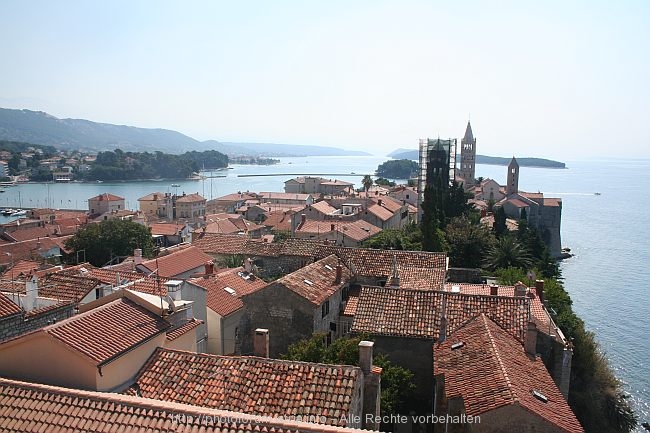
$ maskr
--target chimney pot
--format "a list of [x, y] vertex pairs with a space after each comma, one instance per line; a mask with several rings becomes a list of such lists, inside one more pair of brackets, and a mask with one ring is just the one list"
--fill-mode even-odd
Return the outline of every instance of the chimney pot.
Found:
[[268, 358], [269, 356], [269, 330], [264, 328], [257, 328], [255, 331], [253, 344], [254, 348], [254, 355], [256, 356]]
[[382, 199], [378, 199], [378, 205], [381, 206], [382, 206], [383, 202]]
[[304, 224], [306, 221], [306, 216], [305, 214], [301, 214], [301, 224]]
[[213, 261], [209, 261], [205, 263], [205, 271], [206, 277], [213, 274], [214, 272], [214, 263]]
[[495, 284], [491, 284], [493, 285], [490, 285], [490, 295], [493, 296], [498, 296], [498, 290], [499, 286]]
[[342, 267], [339, 263], [336, 267], [336, 274], [335, 283], [340, 283], [342, 280]]
[[143, 260], [142, 259], [142, 249], [138, 248], [134, 250], [134, 263], [135, 265], [139, 265], [142, 264]]
[[515, 284], [514, 293], [515, 297], [522, 297], [526, 296], [526, 292], [527, 288], [522, 282], [518, 282]]
[[360, 341], [358, 345], [359, 349], [359, 363], [362, 370], [364, 374], [368, 374], [372, 371], [373, 353], [374, 342], [370, 341]]
[[253, 263], [252, 259], [248, 258], [247, 257], [244, 261], [244, 270], [249, 273], [252, 273], [253, 267]]
[[331, 226], [331, 231], [334, 231], [335, 229], [335, 224], [332, 223]]

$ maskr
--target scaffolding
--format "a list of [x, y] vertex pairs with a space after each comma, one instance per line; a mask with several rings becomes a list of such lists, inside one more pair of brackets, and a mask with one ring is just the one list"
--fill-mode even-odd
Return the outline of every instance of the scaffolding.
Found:
[[[422, 209], [421, 205], [424, 199], [424, 191], [427, 184], [427, 172], [429, 165], [433, 171], [434, 175], [442, 174], [444, 180], [451, 184], [455, 180], [457, 139], [427, 139], [419, 139], [419, 168], [420, 170], [418, 180], [418, 202], [419, 222], [421, 218]], [[448, 171], [444, 174], [442, 170]]]

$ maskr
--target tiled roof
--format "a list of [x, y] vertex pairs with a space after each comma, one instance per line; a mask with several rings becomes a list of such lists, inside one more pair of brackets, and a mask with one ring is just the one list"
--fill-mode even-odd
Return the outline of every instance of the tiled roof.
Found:
[[324, 200], [311, 204], [311, 208], [317, 211], [326, 215], [329, 215], [337, 212], [337, 209], [330, 205], [327, 201]]
[[362, 241], [382, 231], [381, 229], [365, 221], [361, 220], [341, 223], [342, 222], [336, 222], [313, 220], [306, 220], [305, 222], [300, 224], [296, 229], [296, 233], [307, 233], [315, 235], [320, 235], [335, 231], [357, 241]]
[[474, 317], [482, 313], [487, 315], [520, 341], [524, 340], [529, 313], [529, 299], [525, 297], [518, 298], [469, 295], [437, 291], [427, 291], [385, 287], [362, 287], [358, 300], [352, 327], [352, 332], [367, 333], [375, 335], [387, 335], [438, 339], [440, 331], [440, 324], [443, 313], [447, 320], [446, 335], [452, 333]]
[[376, 204], [372, 204], [374, 205], [369, 206], [367, 210], [367, 211], [383, 221], [387, 221], [388, 220], [395, 215], [394, 214], [394, 213], [387, 209], [383, 207]]
[[337, 253], [350, 268], [354, 274], [368, 276], [382, 276], [387, 277], [392, 275], [393, 260], [397, 263], [398, 271], [403, 268], [411, 268], [415, 267], [427, 269], [446, 269], [447, 258], [445, 253], [439, 252], [410, 251], [394, 250], [387, 250], [356, 248], [338, 248]]
[[248, 433], [362, 433], [367, 431], [349, 429], [277, 418], [263, 418], [257, 416], [133, 396], [72, 389], [16, 381], [0, 378], [0, 430], [9, 433], [31, 433], [54, 432], [69, 433], [82, 431], [98, 433], [133, 433], [145, 431], [155, 433], [223, 433], [229, 432]]
[[219, 219], [208, 223], [204, 228], [195, 230], [195, 232], [207, 233], [230, 234], [236, 234], [242, 231], [239, 227], [236, 226], [233, 222], [228, 219]]
[[445, 268], [428, 268], [405, 266], [398, 266], [397, 267], [399, 279], [399, 288], [426, 290], [440, 290], [447, 274]]
[[342, 425], [341, 416], [350, 412], [355, 389], [362, 377], [361, 368], [349, 366], [331, 365], [252, 357], [218, 356], [158, 348], [150, 358], [136, 377], [137, 390], [144, 397], [263, 416], [325, 416], [329, 425]]
[[340, 263], [338, 258], [334, 254], [306, 266], [271, 283], [268, 287], [275, 285], [281, 285], [292, 291], [315, 305], [319, 305], [331, 296], [350, 280], [350, 272], [345, 266], [341, 266], [342, 276], [340, 281], [336, 282], [336, 267]]
[[511, 204], [516, 207], [520, 208], [529, 207], [529, 205], [520, 200], [516, 198], [512, 198], [514, 199], [508, 199], [503, 203], [507, 202]]
[[153, 223], [149, 225], [152, 235], [164, 235], [171, 236], [178, 235], [178, 232], [185, 227], [182, 225], [167, 223]]
[[291, 211], [278, 210], [276, 211], [267, 212], [267, 216], [263, 223], [264, 226], [273, 228], [280, 231], [291, 231], [291, 221], [292, 217], [295, 213]]
[[[535, 323], [539, 331], [554, 337], [560, 338], [556, 327], [538, 296], [533, 287], [527, 294], [529, 301], [531, 318]], [[452, 287], [457, 288], [462, 294], [490, 296], [490, 286], [482, 284], [467, 284], [447, 283], [445, 287], [447, 291], [451, 291]], [[497, 290], [497, 296], [506, 297], [515, 297], [515, 290], [514, 286], [499, 286]]]
[[22, 241], [38, 239], [48, 237], [52, 234], [53, 230], [52, 225], [47, 227], [36, 227], [22, 228], [11, 232], [7, 232], [3, 233], [3, 236], [14, 242], [18, 242]]
[[360, 292], [360, 288], [356, 287], [351, 288], [348, 294], [348, 298], [345, 302], [345, 304], [341, 313], [342, 315], [349, 316], [354, 316], [356, 313], [358, 304], [358, 300]]
[[121, 201], [126, 200], [122, 197], [121, 197], [108, 193], [104, 193], [97, 196], [88, 199], [89, 201], [93, 200], [102, 201]]
[[562, 200], [561, 198], [544, 198], [543, 202], [544, 206], [551, 207], [557, 207], [561, 206]]
[[0, 320], [7, 318], [11, 316], [20, 314], [23, 311], [16, 304], [4, 295], [5, 294], [0, 293]]
[[43, 279], [38, 282], [38, 288], [39, 296], [78, 303], [90, 292], [102, 283], [99, 280], [92, 277], [67, 275], [59, 273], [53, 273], [48, 275]]
[[207, 200], [206, 199], [200, 195], [196, 193], [191, 193], [193, 194], [189, 194], [178, 197], [176, 200], [177, 203], [187, 203], [204, 202]]
[[192, 318], [185, 323], [173, 330], [167, 333], [167, 340], [171, 341], [175, 340], [196, 328], [202, 324], [203, 322], [199, 320]]
[[174, 277], [204, 265], [213, 258], [194, 246], [189, 247], [174, 251], [173, 253], [143, 262], [141, 266], [147, 268], [150, 272], [158, 269], [157, 274], [162, 277]]
[[130, 290], [151, 294], [164, 296], [168, 292], [165, 283], [169, 278], [155, 276], [149, 277], [137, 272], [122, 271], [113, 269], [99, 268], [88, 267], [87, 272], [81, 274], [90, 276], [99, 280], [104, 284], [115, 286], [123, 285]]
[[41, 257], [41, 254], [55, 248], [59, 247], [58, 241], [59, 242], [64, 238], [47, 238], [36, 239], [24, 241], [0, 244], [0, 256], [7, 257], [8, 252], [16, 263], [19, 259], [25, 259], [29, 260]]
[[[188, 281], [207, 290], [206, 303], [207, 307], [223, 317], [227, 316], [243, 307], [243, 302], [239, 299], [243, 296], [267, 285], [265, 281], [245, 273], [243, 268], [241, 267], [227, 270], [209, 278], [196, 278]], [[228, 292], [226, 288], [230, 289]]]
[[121, 354], [159, 334], [170, 327], [169, 323], [153, 313], [125, 298], [120, 298], [116, 300], [52, 325], [46, 327], [41, 330], [91, 359], [97, 365], [105, 364]]
[[336, 180], [338, 179], [332, 180], [331, 179], [327, 180], [323, 179], [320, 183], [322, 185], [335, 185], [350, 186], [354, 185], [354, 183], [341, 180]]
[[439, 323], [438, 317], [439, 311], [439, 293], [431, 291], [409, 290], [396, 288], [362, 287], [360, 293], [352, 327], [352, 331], [362, 333], [367, 332], [373, 335], [385, 335], [437, 339]]
[[20, 260], [10, 269], [6, 270], [4, 274], [6, 276], [12, 276], [16, 278], [22, 275], [25, 276], [29, 275], [40, 268], [40, 263], [35, 261], [29, 260]]
[[149, 194], [148, 194], [140, 198], [138, 198], [138, 201], [157, 201], [165, 198], [165, 193], [159, 192], [154, 192]]
[[[549, 374], [541, 359], [529, 357], [519, 342], [484, 315], [480, 315], [447, 338], [444, 342], [434, 346], [434, 373], [445, 375], [445, 391], [447, 398], [462, 397], [465, 409], [467, 415], [477, 416], [506, 405], [519, 405], [529, 412], [537, 415], [564, 432], [583, 432], [582, 428]], [[533, 395], [535, 389], [549, 400], [544, 402]], [[452, 345], [459, 342], [465, 343], [461, 348], [452, 349]]]

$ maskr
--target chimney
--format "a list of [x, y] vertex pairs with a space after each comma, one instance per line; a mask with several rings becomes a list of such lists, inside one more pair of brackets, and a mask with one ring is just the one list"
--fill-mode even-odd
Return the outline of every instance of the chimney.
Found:
[[378, 199], [378, 205], [381, 206], [382, 206], [383, 202], [382, 199]]
[[495, 284], [491, 284], [490, 287], [490, 295], [493, 296], [498, 296], [498, 290], [499, 286]]
[[34, 275], [30, 280], [26, 282], [25, 288], [26, 292], [25, 299], [25, 303], [24, 307], [26, 311], [30, 311], [36, 308], [36, 300], [38, 297], [38, 278]]
[[539, 280], [535, 280], [535, 287], [537, 295], [541, 303], [542, 302], [544, 301], [544, 280], [538, 279]]
[[528, 322], [527, 331], [525, 337], [525, 342], [524, 344], [525, 352], [530, 355], [535, 356], [537, 352], [536, 348], [537, 340], [537, 327], [533, 321]]
[[136, 266], [142, 264], [143, 261], [142, 256], [142, 249], [138, 248], [134, 250], [134, 263]]
[[255, 356], [269, 358], [269, 330], [262, 328], [257, 328], [254, 332], [253, 350]]
[[335, 229], [335, 224], [332, 223], [331, 226], [331, 231], [334, 231]]
[[515, 285], [514, 289], [514, 293], [515, 297], [524, 297], [526, 294], [527, 287], [521, 282], [517, 282]]
[[446, 316], [442, 316], [440, 320], [440, 325], [439, 332], [438, 343], [440, 343], [444, 342], [446, 338], [447, 324], [447, 320]]
[[244, 261], [244, 270], [249, 273], [252, 273], [253, 269], [253, 263], [252, 259], [248, 258], [247, 257]]
[[300, 225], [303, 225], [306, 221], [306, 216], [305, 214], [301, 214], [301, 221]]
[[182, 300], [182, 286], [183, 282], [179, 280], [169, 280], [164, 283], [167, 288], [167, 293], [170, 298], [175, 301], [179, 301]]
[[159, 195], [155, 194], [153, 196], [153, 201], [158, 201], [158, 196]]
[[207, 261], [205, 264], [205, 277], [207, 278], [214, 273], [214, 262], [212, 261]]
[[373, 371], [373, 350], [374, 342], [370, 341], [360, 341], [358, 345], [359, 349], [359, 362], [363, 375], [362, 427], [365, 429], [378, 430], [379, 426], [377, 422], [380, 405], [380, 396], [381, 390], [380, 385], [381, 373], [377, 371]]
[[336, 275], [335, 280], [334, 282], [338, 284], [339, 283], [341, 283], [342, 279], [342, 266], [339, 264], [337, 264], [336, 269]]

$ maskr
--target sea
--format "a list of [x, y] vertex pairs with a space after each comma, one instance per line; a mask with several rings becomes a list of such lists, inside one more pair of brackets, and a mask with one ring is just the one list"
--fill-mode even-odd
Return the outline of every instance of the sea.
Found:
[[[585, 322], [588, 329], [594, 332], [602, 350], [624, 387], [641, 422], [650, 422], [650, 236], [644, 233], [649, 214], [642, 200], [650, 183], [650, 159], [607, 158], [565, 161], [567, 169], [554, 169], [521, 167], [519, 185], [522, 191], [542, 192], [548, 197], [562, 198], [562, 245], [571, 249], [572, 257], [563, 261], [561, 267], [565, 286], [572, 298], [574, 310]], [[353, 157], [308, 157], [280, 158], [280, 164], [267, 166], [235, 165], [228, 169], [203, 172], [204, 178], [199, 180], [85, 183], [31, 183], [8, 187], [0, 195], [0, 207], [45, 207], [67, 209], [87, 209], [87, 199], [105, 192], [124, 197], [127, 209], [138, 209], [137, 199], [152, 192], [185, 193], [198, 193], [210, 200], [234, 192], [282, 191], [286, 180], [303, 175], [314, 175], [353, 182], [360, 188], [362, 175], [374, 173], [378, 166], [391, 158], [374, 156]], [[506, 166], [477, 165], [476, 176], [494, 179], [503, 184], [507, 173]], [[0, 216], [0, 223], [13, 219]]]

